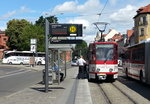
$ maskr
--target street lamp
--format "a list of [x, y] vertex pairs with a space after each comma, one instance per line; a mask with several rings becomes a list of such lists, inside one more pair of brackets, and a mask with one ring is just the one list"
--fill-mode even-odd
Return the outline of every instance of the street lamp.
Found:
[[[93, 23], [96, 26], [100, 33], [101, 33], [101, 36], [100, 39], [98, 40], [98, 42], [104, 42], [105, 41], [104, 37], [102, 35], [105, 30], [107, 25], [110, 24], [105, 22], [95, 22], [95, 23]], [[100, 27], [99, 27], [101, 25], [103, 29], [100, 29]], [[100, 25], [98, 26], [98, 25]]]

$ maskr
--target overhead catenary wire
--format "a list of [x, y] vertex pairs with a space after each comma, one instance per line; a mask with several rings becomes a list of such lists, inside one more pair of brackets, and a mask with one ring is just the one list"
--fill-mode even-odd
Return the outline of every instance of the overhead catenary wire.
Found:
[[104, 10], [105, 9], [108, 2], [108, 0], [105, 2], [105, 4], [100, 13], [96, 15], [99, 15], [98, 20], [99, 22], [100, 17], [102, 14]]

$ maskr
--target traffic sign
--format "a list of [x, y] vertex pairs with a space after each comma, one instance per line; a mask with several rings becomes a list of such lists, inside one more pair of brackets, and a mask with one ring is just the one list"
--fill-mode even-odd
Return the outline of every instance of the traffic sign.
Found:
[[77, 27], [73, 25], [69, 27], [69, 32], [71, 33], [75, 33], [77, 31]]
[[36, 47], [37, 49], [36, 45], [31, 45], [30, 47], [30, 51], [35, 52], [36, 52]]
[[30, 40], [30, 44], [36, 44], [37, 43], [37, 39], [33, 39], [35, 38], [31, 39]]

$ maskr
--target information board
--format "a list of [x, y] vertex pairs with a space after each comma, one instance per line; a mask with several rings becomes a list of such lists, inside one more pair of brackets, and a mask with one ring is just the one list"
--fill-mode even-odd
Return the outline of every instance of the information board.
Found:
[[50, 35], [53, 37], [57, 37], [59, 36], [62, 37], [60, 36], [65, 37], [81, 37], [82, 35], [82, 24], [50, 24], [50, 30], [49, 28], [50, 31]]

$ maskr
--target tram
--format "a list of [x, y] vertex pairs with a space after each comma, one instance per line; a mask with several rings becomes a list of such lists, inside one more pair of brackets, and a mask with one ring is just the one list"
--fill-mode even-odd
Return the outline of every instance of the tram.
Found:
[[127, 77], [130, 77], [134, 79], [139, 80], [143, 83], [145, 83], [150, 84], [150, 57], [149, 53], [150, 51], [150, 42], [149, 40], [144, 42], [143, 42], [136, 44], [135, 44], [131, 46], [127, 47], [127, 49], [124, 55], [123, 60], [123, 68], [125, 73]]
[[89, 50], [88, 54], [89, 56], [89, 60], [88, 75], [89, 81], [92, 79], [100, 80], [104, 80], [109, 79], [114, 80], [118, 78], [118, 60], [117, 62], [118, 58], [118, 44], [115, 42], [94, 42], [89, 45]]

